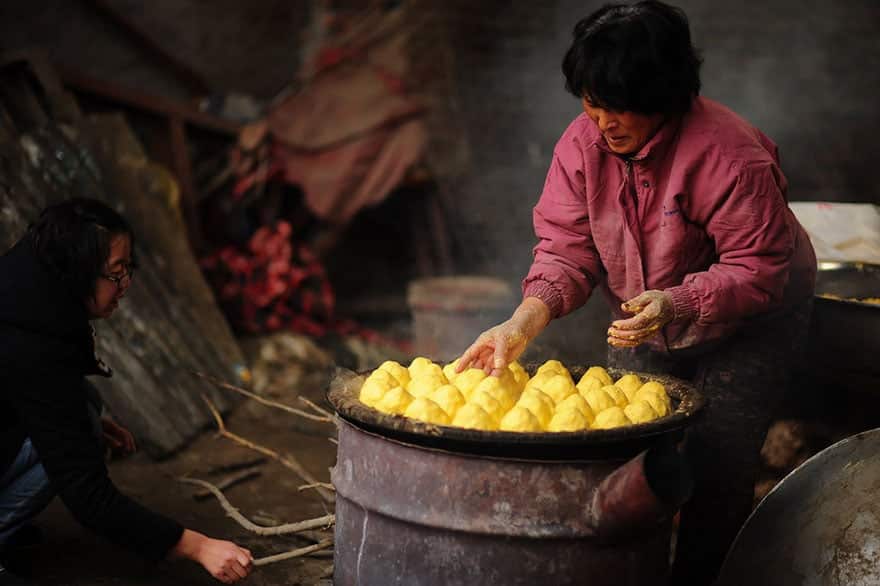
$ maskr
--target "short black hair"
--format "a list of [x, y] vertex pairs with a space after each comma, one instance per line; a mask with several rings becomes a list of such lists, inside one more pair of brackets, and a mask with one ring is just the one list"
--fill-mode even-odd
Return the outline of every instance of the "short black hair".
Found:
[[136, 266], [134, 255], [134, 235], [128, 222], [112, 208], [98, 200], [86, 198], [73, 198], [44, 208], [36, 221], [29, 226], [27, 235], [39, 260], [56, 276], [66, 283], [73, 295], [84, 302], [94, 297], [98, 278], [104, 273], [113, 238], [120, 235], [126, 235], [131, 239], [132, 255], [132, 266]]
[[617, 111], [630, 111], [645, 114], [678, 115], [689, 110], [693, 99], [699, 94], [701, 84], [699, 74], [701, 59], [698, 51], [692, 44], [687, 15], [680, 9], [655, 0], [648, 0], [632, 4], [607, 4], [577, 23], [573, 32], [573, 41], [563, 60], [562, 69], [566, 79], [566, 89], [578, 98], [586, 98], [595, 106]]

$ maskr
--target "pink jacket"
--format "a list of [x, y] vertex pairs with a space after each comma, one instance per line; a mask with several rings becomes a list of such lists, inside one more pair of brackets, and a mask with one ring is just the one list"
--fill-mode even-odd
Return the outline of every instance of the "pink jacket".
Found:
[[727, 108], [706, 98], [696, 98], [690, 113], [664, 124], [655, 135], [629, 162], [611, 152], [594, 123], [584, 114], [575, 119], [558, 142], [541, 197], [534, 210], [534, 228], [539, 241], [534, 250], [534, 261], [523, 283], [523, 295], [541, 298], [557, 318], [583, 305], [598, 285], [605, 291], [615, 317], [624, 317], [619, 304], [649, 289], [667, 290], [673, 298], [676, 318], [649, 342], [658, 351], [689, 347], [731, 334], [748, 318], [788, 307], [813, 295], [817, 261], [807, 235], [787, 206], [786, 180], [780, 169], [776, 144]]

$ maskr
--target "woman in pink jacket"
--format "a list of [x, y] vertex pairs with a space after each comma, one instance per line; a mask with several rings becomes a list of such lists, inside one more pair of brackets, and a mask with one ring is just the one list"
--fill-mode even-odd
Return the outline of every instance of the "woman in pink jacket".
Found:
[[667, 373], [692, 380], [710, 400], [702, 420], [690, 431], [687, 445], [695, 476], [694, 499], [683, 509], [672, 583], [694, 586], [711, 583], [734, 536], [750, 511], [760, 451], [773, 407], [785, 389], [794, 358], [806, 334], [817, 264], [808, 237], [787, 206], [786, 183], [773, 142], [729, 109], [700, 95], [699, 58], [692, 44], [686, 14], [661, 2], [647, 1], [632, 5], [607, 5], [575, 25], [573, 42], [562, 63], [568, 90], [582, 101], [584, 112], [571, 123], [556, 146], [541, 198], [533, 211], [537, 240], [532, 267], [523, 282], [523, 301], [509, 320], [483, 333], [463, 355], [459, 370], [472, 366], [495, 372], [517, 358], [550, 321], [581, 307], [597, 288], [607, 297], [615, 318], [608, 329], [609, 365], [638, 371]]

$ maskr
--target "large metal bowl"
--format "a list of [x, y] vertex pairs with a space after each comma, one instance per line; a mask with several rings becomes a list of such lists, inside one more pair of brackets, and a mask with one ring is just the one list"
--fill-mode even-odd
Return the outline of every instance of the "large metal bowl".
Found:
[[[361, 403], [358, 398], [361, 385], [368, 374], [338, 369], [331, 381], [327, 397], [339, 416], [365, 430], [415, 445], [488, 456], [520, 458], [536, 458], [544, 460], [571, 460], [625, 458], [633, 456], [656, 442], [660, 437], [678, 434], [691, 424], [706, 400], [692, 384], [676, 378], [635, 372], [644, 380], [655, 380], [663, 384], [673, 402], [674, 410], [670, 415], [651, 422], [606, 430], [587, 430], [575, 432], [551, 432], [529, 433], [498, 431], [485, 431], [429, 424], [401, 416], [384, 414]], [[573, 367], [569, 369], [576, 381], [587, 369], [583, 367]], [[609, 372], [615, 379], [631, 372], [609, 368]], [[526, 369], [531, 375], [538, 365], [526, 365]]]
[[880, 379], [880, 363], [877, 359], [880, 354], [880, 304], [867, 303], [859, 300], [871, 297], [880, 297], [880, 265], [845, 262], [821, 262], [818, 266], [816, 294], [808, 342], [808, 370], [817, 378], [829, 383], [842, 383], [849, 387], [860, 388], [874, 386]]

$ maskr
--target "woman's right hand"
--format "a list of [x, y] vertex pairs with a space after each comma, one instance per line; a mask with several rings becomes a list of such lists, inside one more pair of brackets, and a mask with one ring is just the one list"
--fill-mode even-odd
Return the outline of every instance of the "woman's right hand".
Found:
[[527, 297], [519, 306], [510, 319], [483, 332], [477, 339], [461, 356], [456, 371], [461, 372], [468, 368], [482, 369], [488, 374], [499, 376], [505, 368], [522, 354], [528, 343], [538, 335], [550, 321], [550, 310], [544, 302], [534, 297]]
[[175, 547], [173, 553], [178, 556], [187, 558], [199, 563], [216, 579], [227, 584], [235, 583], [249, 575], [253, 568], [253, 559], [250, 551], [229, 541], [213, 539], [192, 530], [185, 529], [181, 539]]

